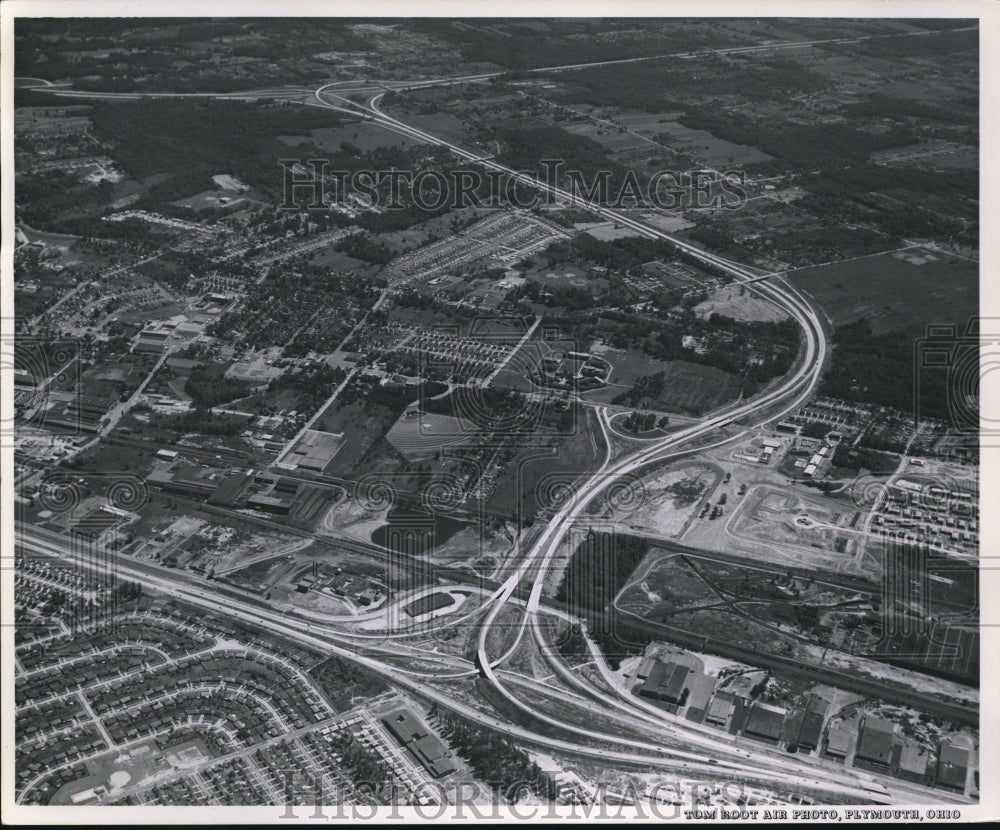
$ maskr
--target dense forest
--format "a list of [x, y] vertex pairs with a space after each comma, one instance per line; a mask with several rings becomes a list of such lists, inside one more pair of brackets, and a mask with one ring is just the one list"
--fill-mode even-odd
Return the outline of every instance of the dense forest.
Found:
[[655, 60], [580, 69], [572, 74], [572, 86], [557, 96], [568, 101], [580, 101], [597, 106], [611, 106], [653, 113], [684, 109], [692, 98], [733, 95], [744, 101], [772, 101], [777, 95], [819, 91], [829, 86], [830, 82], [822, 76], [806, 69], [798, 62], [779, 57], [735, 61], [718, 56], [702, 56], [696, 61], [679, 63], [673, 59]]
[[157, 195], [162, 199], [177, 198], [215, 187], [211, 176], [230, 172], [280, 203], [284, 173], [277, 160], [292, 157], [323, 157], [319, 148], [290, 147], [277, 139], [279, 135], [308, 134], [311, 129], [338, 125], [340, 117], [331, 111], [312, 108], [227, 101], [179, 99], [158, 99], [96, 104], [91, 115], [95, 133], [113, 146], [113, 155], [131, 177], [141, 180], [157, 174], [168, 174], [181, 179], [168, 190], [162, 184]]
[[608, 170], [612, 172], [612, 180], [620, 181], [628, 169], [611, 161], [607, 150], [594, 139], [569, 132], [560, 127], [550, 126], [529, 129], [491, 125], [482, 132], [501, 141], [500, 159], [516, 170], [538, 171], [544, 177], [548, 171], [541, 161], [545, 159], [557, 159], [562, 163], [559, 172], [578, 171], [583, 173], [587, 181], [599, 171]]
[[547, 20], [543, 23], [533, 21], [499, 20], [492, 26], [473, 26], [454, 21], [428, 19], [416, 22], [415, 28], [437, 38], [453, 42], [466, 61], [489, 62], [514, 71], [540, 67], [630, 58], [640, 55], [657, 55], [688, 51], [702, 47], [722, 47], [733, 43], [732, 36], [709, 24], [695, 28], [689, 23], [682, 31], [662, 20], [627, 19], [602, 21], [605, 36], [593, 37], [593, 27], [583, 20]]
[[[641, 649], [648, 639], [641, 630], [618, 618], [616, 610], [605, 611], [649, 550], [649, 542], [635, 537], [592, 531], [573, 553], [556, 594], [556, 599], [566, 603], [570, 612], [583, 620], [591, 637], [598, 643], [613, 669], [617, 669], [620, 659]], [[574, 648], [582, 648], [582, 639], [571, 634], [557, 645], [568, 657]]]
[[654, 260], [673, 260], [676, 256], [676, 248], [673, 243], [663, 240], [647, 239], [643, 237], [626, 237], [608, 241], [600, 240], [586, 233], [580, 233], [570, 238], [551, 243], [543, 252], [551, 267], [564, 263], [588, 262], [613, 270], [622, 272]]
[[491, 730], [470, 724], [457, 718], [443, 715], [436, 708], [432, 711], [441, 722], [443, 732], [460, 757], [468, 762], [479, 780], [487, 782], [502, 797], [511, 802], [517, 802], [520, 790], [526, 787], [537, 796], [554, 797], [555, 793], [551, 791], [552, 783], [548, 777], [530, 758], [525, 752], [509, 741]]
[[585, 617], [592, 611], [602, 612], [624, 585], [635, 568], [648, 552], [649, 542], [635, 537], [606, 533], [590, 532], [574, 552], [557, 591], [556, 598], [566, 603], [575, 614]]
[[388, 690], [388, 685], [381, 676], [357, 664], [344, 659], [335, 655], [331, 656], [311, 669], [310, 673], [333, 705], [342, 709], [349, 708], [354, 697], [373, 696]]
[[[849, 401], [864, 402], [885, 406], [926, 417], [950, 420], [955, 403], [954, 368], [956, 360], [962, 365], [978, 365], [978, 346], [974, 343], [958, 344], [946, 339], [940, 345], [952, 352], [951, 364], [926, 365], [919, 359], [923, 341], [912, 332], [894, 331], [874, 335], [868, 320], [860, 320], [837, 327], [833, 340], [834, 345], [831, 365], [824, 375], [821, 390], [823, 394]], [[978, 388], [966, 390], [971, 394], [978, 394]], [[978, 382], [978, 370], [972, 379]]]
[[193, 368], [185, 381], [184, 390], [191, 399], [196, 408], [209, 408], [249, 395], [253, 384], [243, 381], [231, 380], [224, 377], [228, 365], [215, 363], [207, 363]]

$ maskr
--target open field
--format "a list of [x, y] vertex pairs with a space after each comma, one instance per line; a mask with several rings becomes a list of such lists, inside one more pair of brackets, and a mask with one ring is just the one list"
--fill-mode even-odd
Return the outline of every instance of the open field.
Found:
[[751, 488], [728, 523], [728, 530], [737, 537], [806, 549], [815, 548], [827, 551], [852, 549], [855, 536], [848, 531], [859, 523], [859, 510], [850, 502], [817, 497], [810, 498], [790, 491], [761, 485]]
[[627, 116], [619, 119], [637, 134], [646, 136], [676, 152], [691, 156], [711, 167], [722, 169], [771, 160], [771, 156], [751, 146], [741, 145], [717, 137], [706, 131], [690, 128], [671, 118], [671, 114], [663, 116]]
[[374, 125], [363, 123], [356, 123], [343, 126], [318, 128], [311, 130], [309, 135], [283, 135], [278, 137], [282, 142], [293, 147], [303, 144], [314, 145], [328, 152], [340, 152], [342, 143], [350, 143], [364, 152], [386, 147], [397, 147], [413, 144], [411, 140], [396, 133], [380, 129]]
[[370, 267], [368, 263], [350, 256], [344, 252], [338, 251], [331, 247], [312, 257], [311, 262], [315, 265], [328, 268], [334, 271], [345, 271]]
[[316, 430], [343, 435], [340, 448], [325, 469], [325, 473], [332, 475], [348, 475], [352, 473], [376, 442], [385, 445], [385, 449], [393, 449], [382, 439], [396, 417], [394, 412], [382, 406], [367, 406], [361, 402], [353, 402], [346, 405], [336, 401], [318, 418], [315, 426]]
[[709, 411], [738, 398], [740, 394], [741, 382], [739, 378], [716, 368], [682, 361], [672, 361], [667, 371], [664, 389], [654, 402], [654, 407], [659, 410], [669, 412], [674, 411], [691, 414], [699, 414]]
[[662, 370], [666, 372], [670, 370], [670, 362], [651, 358], [638, 349], [629, 350], [609, 348], [605, 351], [600, 351], [601, 357], [608, 361], [612, 367], [608, 382], [624, 389], [632, 386], [639, 378]]
[[629, 132], [618, 132], [616, 128], [603, 124], [599, 124], [588, 121], [569, 125], [564, 128], [567, 132], [588, 137], [605, 147], [612, 153], [619, 153], [638, 150], [657, 150], [655, 146], [641, 137]]
[[780, 321], [788, 316], [774, 305], [742, 287], [727, 285], [716, 290], [706, 300], [694, 307], [694, 311], [701, 317], [708, 318], [714, 313], [745, 321]]
[[633, 483], [635, 494], [626, 499], [609, 499], [601, 519], [618, 523], [629, 530], [656, 536], [679, 538], [705, 497], [710, 497], [722, 475], [714, 465], [698, 463], [676, 466], [645, 477], [642, 481]]
[[795, 271], [789, 277], [792, 283], [812, 295], [836, 325], [867, 317], [875, 334], [898, 329], [923, 331], [928, 323], [964, 323], [977, 314], [979, 306], [979, 264], [934, 251], [915, 248], [898, 254], [889, 253]]

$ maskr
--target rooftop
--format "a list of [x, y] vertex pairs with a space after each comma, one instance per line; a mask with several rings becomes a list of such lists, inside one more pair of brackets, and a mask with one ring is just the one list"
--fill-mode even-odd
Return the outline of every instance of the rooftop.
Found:
[[747, 733], [776, 740], [780, 737], [786, 712], [782, 709], [768, 707], [756, 702], [752, 707], [745, 731]]
[[845, 756], [850, 752], [854, 744], [855, 736], [854, 731], [842, 725], [839, 725], [830, 729], [827, 738], [827, 752], [834, 755]]
[[389, 713], [382, 718], [383, 723], [401, 743], [405, 744], [429, 734], [427, 730], [409, 710], [401, 709]]
[[936, 778], [938, 783], [953, 789], [964, 789], [966, 782], [968, 762], [968, 750], [942, 741], [939, 750]]
[[892, 740], [895, 728], [893, 723], [879, 718], [867, 717], [861, 732], [856, 755], [861, 759], [884, 765], [888, 764], [892, 751]]

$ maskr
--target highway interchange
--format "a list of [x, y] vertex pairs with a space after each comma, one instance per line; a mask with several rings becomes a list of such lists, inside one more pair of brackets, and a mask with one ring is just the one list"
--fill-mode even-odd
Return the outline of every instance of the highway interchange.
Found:
[[[149, 588], [217, 613], [224, 613], [300, 643], [343, 656], [389, 678], [391, 682], [524, 743], [595, 760], [714, 778], [724, 776], [768, 786], [828, 795], [840, 801], [903, 803], [964, 801], [963, 797], [934, 792], [907, 782], [873, 775], [755, 744], [752, 752], [715, 730], [672, 717], [628, 692], [610, 671], [594, 641], [585, 640], [603, 684], [596, 685], [577, 674], [545, 637], [554, 619], [573, 622], [567, 613], [545, 606], [542, 593], [549, 572], [574, 523], [594, 497], [656, 465], [691, 451], [691, 445], [724, 427], [754, 428], [796, 410], [814, 394], [828, 351], [822, 323], [806, 298], [780, 277], [731, 262], [614, 209], [590, 203], [555, 185], [545, 183], [392, 117], [380, 107], [387, 85], [369, 84], [325, 84], [313, 91], [311, 104], [357, 117], [421, 143], [446, 148], [456, 157], [545, 192], [560, 201], [585, 208], [645, 237], [667, 241], [685, 254], [726, 275], [781, 308], [800, 325], [805, 340], [799, 359], [787, 376], [757, 397], [736, 403], [670, 435], [646, 443], [642, 448], [613, 457], [606, 411], [599, 418], [608, 451], [599, 468], [576, 485], [534, 539], [517, 553], [517, 566], [495, 590], [480, 599], [474, 611], [435, 620], [435, 627], [462, 626], [476, 631], [475, 660], [432, 652], [407, 643], [412, 631], [367, 638], [315, 623], [305, 624], [265, 605], [220, 595], [216, 584], [120, 556], [115, 566], [121, 577], [138, 579]], [[503, 668], [529, 637], [570, 692], [565, 706], [593, 714], [594, 728], [581, 727], [572, 719], [559, 720], [518, 697], [517, 690], [526, 686], [544, 694], [538, 683]], [[480, 676], [529, 723], [543, 723], [571, 739], [516, 725], [448, 695], [438, 683]], [[25, 525], [16, 540], [23, 550], [89, 564], [68, 547], [68, 539]], [[518, 618], [511, 644], [500, 654], [490, 652], [491, 631]], [[406, 87], [482, 82], [499, 73], [409, 83]], [[141, 95], [96, 93], [48, 87], [58, 96], [133, 98]], [[294, 97], [303, 91], [283, 89], [212, 98]], [[398, 658], [411, 657], [431, 671], [404, 668]], [[644, 740], [622, 735], [637, 729], [650, 737]], [[364, 104], [346, 95], [369, 92]], [[598, 728], [617, 721], [622, 731]], [[782, 49], [806, 44], [783, 44]]]

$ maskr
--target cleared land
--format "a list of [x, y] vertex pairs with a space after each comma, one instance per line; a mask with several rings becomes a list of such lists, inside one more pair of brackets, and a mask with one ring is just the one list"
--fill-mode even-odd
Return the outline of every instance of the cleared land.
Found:
[[803, 269], [789, 275], [792, 283], [810, 293], [837, 325], [867, 317], [875, 334], [897, 329], [923, 328], [930, 322], [965, 322], [979, 311], [979, 267], [977, 263], [922, 248], [914, 248], [903, 252], [883, 254], [829, 265]]

